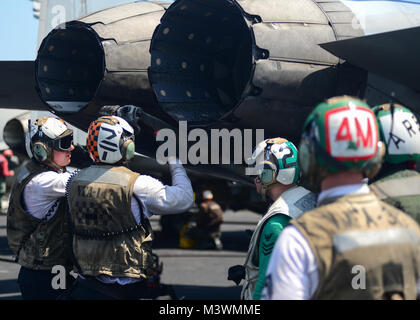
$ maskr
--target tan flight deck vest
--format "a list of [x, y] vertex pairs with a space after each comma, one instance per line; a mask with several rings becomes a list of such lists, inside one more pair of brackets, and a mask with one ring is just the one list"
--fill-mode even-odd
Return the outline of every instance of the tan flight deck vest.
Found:
[[[361, 195], [350, 195], [337, 198], [330, 204], [322, 203], [320, 207], [306, 213], [301, 218], [291, 221], [302, 233], [309, 243], [315, 256], [318, 268], [319, 285], [312, 299], [389, 299], [389, 295], [396, 292], [402, 293], [405, 299], [416, 299], [417, 291], [417, 281], [420, 276], [420, 229], [418, 224], [410, 217], [399, 210], [377, 199], [372, 193]], [[361, 289], [352, 285], [355, 276], [359, 274], [359, 265], [365, 269], [366, 289]]]
[[131, 202], [134, 184], [139, 175], [124, 167], [101, 166], [96, 165], [82, 170], [72, 178], [68, 190], [68, 198], [73, 231], [73, 247], [74, 257], [80, 268], [79, 272], [86, 276], [98, 276], [102, 274], [115, 277], [148, 278], [152, 276], [152, 230], [148, 219], [142, 216], [141, 225], [136, 223], [131, 210]]
[[414, 170], [407, 170], [409, 169], [395, 172], [380, 179], [373, 183], [369, 186], [373, 193], [381, 200], [401, 210], [412, 217], [418, 223], [420, 223], [420, 173]]
[[54, 216], [48, 221], [38, 219], [30, 215], [23, 206], [23, 192], [25, 187], [32, 178], [43, 172], [51, 171], [52, 169], [42, 166], [33, 161], [29, 161], [19, 172], [12, 188], [7, 215], [7, 234], [9, 246], [17, 256], [17, 262], [21, 265], [28, 268], [36, 270], [50, 270], [55, 265], [70, 266], [70, 258], [68, 252], [68, 241], [69, 241], [65, 216], [65, 204], [64, 197], [58, 200], [57, 204], [58, 208]]

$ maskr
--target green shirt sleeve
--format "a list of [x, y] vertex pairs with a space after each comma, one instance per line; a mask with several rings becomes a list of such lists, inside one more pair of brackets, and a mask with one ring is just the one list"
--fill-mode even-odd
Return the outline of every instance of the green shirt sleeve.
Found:
[[288, 224], [291, 217], [283, 214], [279, 214], [270, 218], [266, 223], [262, 230], [259, 242], [259, 273], [257, 281], [255, 290], [253, 294], [253, 300], [260, 300], [263, 287], [265, 283], [265, 275], [268, 265], [270, 257], [276, 241], [281, 232]]

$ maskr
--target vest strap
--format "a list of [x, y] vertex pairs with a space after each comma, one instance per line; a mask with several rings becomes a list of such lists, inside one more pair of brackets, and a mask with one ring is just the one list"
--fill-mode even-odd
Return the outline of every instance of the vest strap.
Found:
[[79, 274], [82, 274], [82, 270], [74, 254], [73, 247], [74, 227], [71, 220], [69, 205], [69, 189], [70, 183], [75, 176], [81, 171], [77, 169], [70, 176], [65, 187], [65, 196], [66, 200], [65, 213], [67, 224], [68, 231], [69, 235], [68, 243], [69, 253], [73, 264]]
[[[140, 224], [121, 230], [117, 231], [99, 232], [92, 232], [77, 230], [78, 229], [73, 229], [73, 234], [83, 239], [90, 240], [110, 240], [114, 237], [119, 236], [123, 234], [129, 233], [137, 231], [144, 225]], [[74, 224], [73, 227], [74, 228]]]
[[369, 186], [371, 189], [380, 200], [383, 200], [389, 198], [393, 198], [405, 196], [413, 196], [420, 195], [420, 176], [415, 176], [411, 177], [407, 177], [394, 179], [375, 183]]

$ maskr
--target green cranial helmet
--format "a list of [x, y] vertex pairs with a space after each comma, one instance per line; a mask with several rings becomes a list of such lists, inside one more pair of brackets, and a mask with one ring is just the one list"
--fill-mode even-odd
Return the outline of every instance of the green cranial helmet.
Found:
[[282, 138], [274, 138], [270, 139], [267, 139], [259, 143], [253, 153], [252, 158], [255, 161], [258, 172], [258, 176], [262, 184], [265, 188], [269, 188], [276, 183], [280, 183], [285, 185], [289, 185], [298, 182], [300, 178], [300, 169], [298, 163], [298, 150], [292, 142]]
[[420, 126], [417, 117], [407, 108], [397, 104], [394, 104], [391, 108], [391, 104], [386, 104], [377, 106], [373, 109], [376, 116], [381, 140], [386, 146], [386, 150], [385, 161], [389, 163], [396, 164], [411, 161], [415, 162], [420, 160]]
[[320, 183], [327, 175], [344, 171], [351, 171], [362, 172], [366, 177], [371, 178], [379, 171], [384, 153], [383, 145], [379, 141], [379, 135], [375, 115], [366, 103], [357, 98], [346, 96], [332, 98], [316, 106], [305, 121], [299, 151], [299, 162], [305, 180], [315, 187], [319, 187]]

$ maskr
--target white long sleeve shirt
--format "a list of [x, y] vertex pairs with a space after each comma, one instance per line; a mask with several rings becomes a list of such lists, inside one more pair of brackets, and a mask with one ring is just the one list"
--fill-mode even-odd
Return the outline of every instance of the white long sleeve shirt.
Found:
[[[194, 198], [191, 183], [182, 164], [178, 163], [169, 163], [169, 167], [172, 177], [172, 186], [164, 185], [158, 180], [146, 175], [142, 175], [135, 181], [133, 192], [142, 202], [144, 215], [149, 218], [154, 214], [164, 215], [183, 212], [189, 209], [193, 204]], [[139, 279], [129, 278], [116, 278], [105, 275], [101, 275], [97, 279], [105, 283], [117, 283], [122, 285], [134, 283], [140, 281]], [[137, 201], [133, 197], [131, 206], [134, 217], [137, 223], [141, 223], [140, 217], [140, 213]]]
[[58, 173], [54, 171], [47, 171], [39, 174], [32, 178], [25, 187], [23, 195], [26, 211], [35, 218], [42, 219], [46, 218], [48, 220], [54, 216], [59, 206], [56, 206], [53, 212], [47, 218], [46, 216], [48, 212], [58, 199], [65, 196], [65, 190], [67, 182], [71, 174], [68, 172], [62, 173]]
[[[145, 216], [149, 218], [154, 214], [160, 215], [183, 212], [190, 208], [193, 203], [193, 190], [189, 179], [182, 164], [169, 164], [169, 168], [172, 176], [172, 186], [163, 185], [160, 181], [152, 177], [145, 175], [139, 176], [135, 183], [133, 192], [142, 202]], [[58, 173], [54, 171], [48, 171], [36, 175], [26, 186], [24, 190], [24, 202], [28, 213], [36, 218], [41, 219], [45, 218], [49, 210], [59, 198], [65, 196], [65, 188], [71, 174], [67, 172], [65, 173]], [[137, 223], [141, 223], [138, 203], [133, 196], [131, 204], [132, 211]], [[47, 219], [51, 219], [54, 215], [57, 209], [56, 208]]]
[[[140, 175], [135, 182], [133, 192], [140, 200], [142, 204], [145, 217], [149, 218], [154, 214], [159, 215], [179, 213], [186, 211], [193, 205], [194, 198], [191, 183], [182, 164], [176, 161], [169, 162], [169, 167], [172, 178], [172, 186], [164, 185], [158, 180], [152, 177], [145, 175]], [[65, 196], [65, 188], [71, 173], [59, 173], [52, 171], [37, 174], [26, 186], [24, 192], [24, 200], [28, 213], [39, 219], [45, 218], [49, 210], [59, 198]], [[98, 278], [103, 282], [110, 283], [128, 284], [139, 281], [138, 279], [128, 278], [115, 278], [103, 275]], [[133, 215], [137, 223], [141, 223], [139, 204], [133, 196], [131, 203], [131, 207]], [[51, 219], [54, 215], [57, 208], [46, 218]]]
[[[311, 299], [317, 288], [319, 283], [318, 269], [315, 257], [308, 242], [299, 230], [295, 226], [291, 225], [284, 229], [276, 242], [266, 273], [266, 284], [263, 290], [261, 300], [306, 300]], [[326, 190], [320, 193], [318, 197], [318, 203], [324, 199], [352, 194], [365, 194], [369, 192], [369, 187], [365, 184], [356, 184], [337, 187]], [[418, 284], [418, 294], [420, 294], [420, 278]]]
[[[143, 205], [143, 209], [145, 216], [149, 218], [153, 215], [163, 215], [183, 212], [189, 209], [193, 204], [194, 198], [191, 183], [182, 164], [169, 164], [169, 168], [172, 176], [172, 186], [164, 185], [158, 180], [146, 175], [142, 175], [138, 177], [134, 185], [133, 193], [140, 199]], [[140, 213], [137, 201], [133, 197], [131, 205], [132, 211], [137, 223], [141, 223], [140, 218]]]

